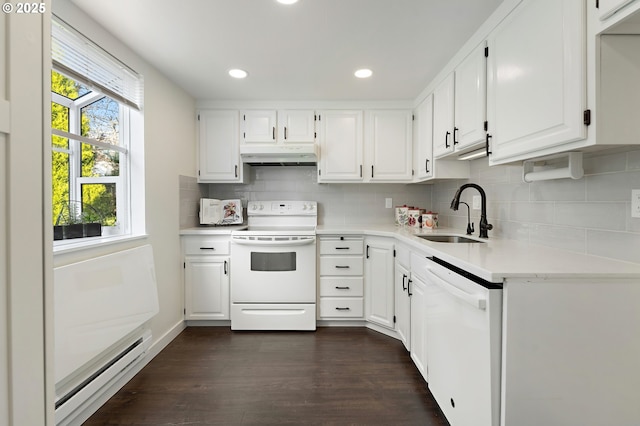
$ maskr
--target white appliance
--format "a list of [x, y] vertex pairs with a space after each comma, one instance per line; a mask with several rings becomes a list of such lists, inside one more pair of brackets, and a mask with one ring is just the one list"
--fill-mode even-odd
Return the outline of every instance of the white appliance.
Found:
[[502, 285], [488, 282], [437, 258], [427, 258], [425, 298], [429, 301], [426, 310], [427, 357], [429, 388], [449, 422], [453, 426], [498, 426], [500, 422], [501, 317], [502, 307]]
[[231, 278], [231, 330], [316, 330], [316, 247], [317, 203], [313, 201], [250, 201], [247, 206], [248, 230], [233, 231], [231, 238], [231, 255], [233, 263]]
[[264, 145], [257, 145], [249, 144], [240, 146], [240, 155], [243, 163], [254, 165], [312, 165], [317, 163], [317, 148], [316, 144], [284, 145], [276, 145], [272, 144]]
[[203, 198], [200, 201], [199, 217], [201, 225], [226, 225], [243, 224], [243, 212], [241, 200], [223, 200]]

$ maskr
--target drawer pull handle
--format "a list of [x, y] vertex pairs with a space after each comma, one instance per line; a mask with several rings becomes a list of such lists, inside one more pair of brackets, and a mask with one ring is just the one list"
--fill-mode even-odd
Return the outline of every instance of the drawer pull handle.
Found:
[[349, 247], [335, 247], [336, 250], [348, 250], [351, 248]]
[[200, 247], [200, 250], [215, 250], [215, 248], [213, 247]]
[[336, 307], [335, 309], [339, 311], [348, 311], [351, 309], [348, 307]]
[[336, 289], [343, 290], [348, 290], [351, 288], [348, 286], [335, 286]]
[[345, 265], [347, 266], [337, 265], [336, 264], [335, 268], [342, 269], [347, 269], [351, 267], [347, 265]]

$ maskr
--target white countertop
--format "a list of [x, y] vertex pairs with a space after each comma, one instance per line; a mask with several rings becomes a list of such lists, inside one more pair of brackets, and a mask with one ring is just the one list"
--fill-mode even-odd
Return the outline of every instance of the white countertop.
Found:
[[470, 236], [485, 243], [452, 243], [432, 242], [420, 238], [416, 235], [441, 234], [466, 236], [464, 232], [458, 229], [416, 230], [389, 225], [336, 226], [325, 225], [317, 227], [317, 235], [348, 234], [360, 234], [393, 237], [400, 241], [425, 252], [425, 255], [433, 255], [464, 269], [486, 280], [493, 282], [501, 282], [506, 278], [525, 277], [542, 278], [634, 278], [640, 280], [640, 264], [576, 253], [535, 244], [496, 238], [490, 235], [488, 239], [480, 239], [475, 236]]

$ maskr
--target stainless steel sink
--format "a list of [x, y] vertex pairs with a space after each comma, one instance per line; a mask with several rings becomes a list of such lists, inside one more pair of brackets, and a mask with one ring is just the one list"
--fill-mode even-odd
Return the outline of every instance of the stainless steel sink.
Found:
[[417, 235], [418, 237], [426, 240], [435, 242], [452, 243], [484, 243], [484, 241], [480, 241], [468, 238], [462, 236], [452, 235]]

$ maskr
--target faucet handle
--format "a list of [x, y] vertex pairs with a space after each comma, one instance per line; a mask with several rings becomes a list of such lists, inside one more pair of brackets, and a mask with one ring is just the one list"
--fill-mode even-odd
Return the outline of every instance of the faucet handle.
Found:
[[471, 235], [475, 230], [474, 227], [474, 223], [469, 223], [467, 227], [467, 235]]

